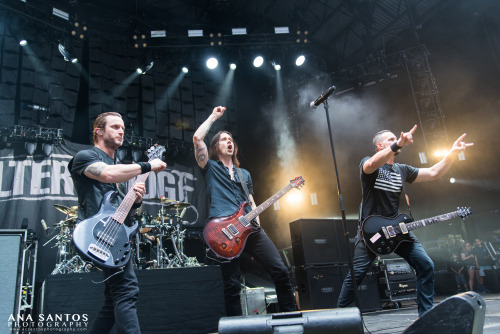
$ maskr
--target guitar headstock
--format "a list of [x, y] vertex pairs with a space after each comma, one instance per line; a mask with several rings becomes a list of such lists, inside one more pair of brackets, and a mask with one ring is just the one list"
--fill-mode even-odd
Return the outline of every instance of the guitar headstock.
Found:
[[302, 177], [303, 176], [300, 176], [295, 178], [291, 180], [290, 179], [290, 183], [293, 188], [295, 188], [299, 189], [304, 185], [305, 181]]
[[463, 219], [467, 217], [471, 214], [470, 208], [464, 207], [457, 207], [457, 214]]
[[165, 151], [166, 151], [165, 148], [161, 145], [155, 144], [155, 145], [150, 147], [147, 151], [147, 155], [149, 159], [150, 160], [157, 159], [162, 159], [162, 156]]

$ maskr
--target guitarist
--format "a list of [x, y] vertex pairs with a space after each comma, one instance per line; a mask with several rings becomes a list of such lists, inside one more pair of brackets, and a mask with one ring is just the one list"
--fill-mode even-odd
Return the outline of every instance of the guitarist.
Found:
[[[152, 171], [158, 172], [166, 168], [166, 164], [159, 159], [133, 164], [116, 164], [115, 151], [123, 144], [124, 136], [124, 123], [120, 114], [115, 112], [108, 112], [99, 115], [95, 120], [93, 128], [93, 135], [94, 147], [78, 152], [70, 162], [68, 166], [78, 195], [78, 221], [88, 218], [98, 213], [104, 194], [110, 191], [117, 191], [117, 183], [125, 182], [140, 174]], [[130, 259], [122, 270], [104, 270], [106, 281], [103, 306], [90, 327], [90, 333], [108, 333], [115, 324], [117, 333], [140, 333], [136, 309], [136, 304], [138, 297], [138, 282]], [[142, 199], [146, 192], [145, 183], [137, 183], [134, 187], [137, 196], [132, 210], [140, 207]], [[117, 207], [122, 199], [118, 191], [114, 203]]]
[[[240, 169], [249, 192], [247, 197], [238, 173], [239, 162], [237, 158], [238, 147], [228, 131], [220, 131], [212, 138], [209, 149], [203, 141], [214, 122], [222, 116], [227, 108], [219, 106], [213, 109], [212, 113], [205, 122], [200, 125], [193, 137], [195, 156], [197, 162], [202, 171], [210, 199], [209, 218], [228, 216], [237, 211], [241, 203], [248, 200], [251, 204], [245, 208], [246, 214], [256, 207], [253, 197], [253, 189], [251, 177], [247, 170]], [[281, 312], [292, 311], [296, 310], [294, 295], [287, 270], [276, 248], [263, 229], [259, 227], [258, 232], [249, 235], [244, 251], [252, 256], [261, 263], [263, 267], [271, 276], [275, 284], [279, 307]], [[235, 316], [242, 315], [242, 310], [240, 300], [241, 285], [240, 280], [241, 275], [239, 258], [231, 260], [221, 260], [220, 264], [224, 285], [225, 310], [227, 316]], [[257, 223], [260, 223], [257, 216]]]
[[[397, 164], [393, 161], [401, 149], [413, 143], [413, 134], [417, 128], [416, 124], [409, 132], [401, 133], [399, 139], [389, 130], [380, 131], [372, 138], [376, 153], [371, 157], [365, 157], [360, 164], [360, 176], [362, 188], [362, 201], [360, 215], [361, 222], [370, 215], [379, 215], [387, 217], [395, 217], [399, 212], [399, 200], [402, 189], [402, 180], [409, 183], [436, 180], [445, 174], [450, 168], [457, 154], [473, 144], [462, 142], [466, 134], [461, 135], [454, 143], [448, 153], [437, 163], [429, 168], [417, 168], [403, 164]], [[419, 317], [433, 306], [434, 282], [434, 264], [414, 235], [410, 233], [411, 238], [416, 242], [403, 242], [396, 248], [395, 253], [402, 257], [416, 270], [417, 280], [417, 300]], [[361, 232], [358, 228], [358, 234], [355, 240], [355, 246], [353, 263], [356, 281], [360, 285], [376, 255], [368, 250], [361, 236]], [[351, 274], [350, 272], [344, 280], [337, 307], [346, 307], [353, 303], [354, 299]]]

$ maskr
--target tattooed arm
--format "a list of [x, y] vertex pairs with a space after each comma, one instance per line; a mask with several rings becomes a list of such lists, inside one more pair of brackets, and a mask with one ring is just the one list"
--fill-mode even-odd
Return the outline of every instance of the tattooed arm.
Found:
[[212, 114], [208, 117], [206, 121], [201, 124], [194, 134], [193, 138], [194, 148], [195, 157], [198, 165], [202, 168], [206, 166], [208, 159], [208, 150], [204, 140], [214, 122], [223, 115], [223, 114], [226, 109], [227, 108], [219, 106], [219, 107], [214, 108]]
[[[84, 171], [84, 175], [88, 177], [104, 183], [118, 183], [127, 181], [142, 173], [140, 164], [126, 164], [110, 165], [99, 161], [88, 166]], [[166, 168], [166, 163], [157, 158], [148, 162], [151, 164], [151, 171], [157, 172]]]

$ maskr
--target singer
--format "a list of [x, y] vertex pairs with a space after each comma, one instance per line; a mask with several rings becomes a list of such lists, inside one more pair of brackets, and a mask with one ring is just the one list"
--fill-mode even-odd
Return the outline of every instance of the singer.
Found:
[[[210, 218], [227, 216], [233, 214], [243, 202], [247, 201], [251, 204], [245, 207], [247, 213], [256, 208], [253, 196], [253, 188], [251, 176], [247, 170], [239, 168], [239, 162], [237, 157], [238, 147], [231, 134], [226, 131], [220, 131], [212, 138], [209, 149], [203, 141], [213, 123], [223, 115], [227, 108], [219, 106], [213, 109], [212, 113], [208, 118], [196, 131], [193, 137], [195, 157], [206, 183], [207, 192], [210, 196]], [[287, 269], [274, 245], [262, 228], [249, 236], [243, 252], [249, 254], [261, 263], [263, 267], [271, 276], [275, 284], [279, 307], [281, 312], [296, 311], [295, 299]], [[242, 310], [240, 300], [241, 285], [240, 280], [241, 275], [239, 257], [231, 260], [224, 260], [220, 262], [224, 286], [224, 295], [226, 316], [237, 316], [242, 315]], [[259, 217], [257, 215], [256, 221], [260, 225]]]
[[[362, 189], [362, 201], [360, 213], [360, 222], [370, 215], [379, 215], [387, 217], [395, 217], [399, 212], [399, 202], [403, 182], [411, 183], [429, 181], [438, 179], [449, 170], [457, 154], [473, 144], [463, 142], [465, 133], [455, 141], [450, 150], [441, 161], [429, 168], [416, 168], [408, 165], [395, 163], [394, 159], [401, 149], [413, 143], [413, 134], [417, 128], [416, 124], [409, 132], [402, 133], [398, 139], [390, 130], [379, 131], [373, 138], [373, 144], [376, 152], [373, 156], [362, 159], [360, 166], [360, 174]], [[416, 270], [417, 278], [417, 295], [418, 311], [419, 317], [433, 306], [434, 288], [434, 264], [416, 237], [410, 231], [410, 236], [416, 242], [404, 242], [397, 247], [395, 253], [403, 258]], [[353, 264], [357, 284], [361, 284], [373, 261], [376, 256], [366, 246], [362, 238], [360, 228], [355, 239], [355, 246]], [[349, 307], [354, 301], [354, 294], [351, 274], [350, 271], [343, 283], [342, 289], [338, 301], [338, 307]]]

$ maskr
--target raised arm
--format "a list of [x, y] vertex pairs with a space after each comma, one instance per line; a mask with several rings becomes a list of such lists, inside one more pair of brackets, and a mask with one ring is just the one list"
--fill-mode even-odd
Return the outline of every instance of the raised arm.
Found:
[[[394, 152], [390, 145], [375, 153], [374, 155], [363, 164], [363, 172], [366, 174], [371, 174], [386, 163], [393, 159], [398, 152]], [[417, 128], [417, 125], [415, 125], [410, 131], [406, 132], [401, 132], [400, 138], [396, 140], [396, 137], [388, 138], [389, 143], [394, 143], [395, 141], [400, 148], [413, 144], [413, 134]], [[379, 143], [380, 146], [385, 144]]]
[[462, 140], [465, 138], [466, 134], [464, 133], [454, 142], [449, 152], [437, 163], [431, 167], [427, 168], [420, 168], [415, 182], [422, 182], [434, 180], [439, 178], [445, 174], [450, 168], [459, 152], [463, 152], [468, 147], [473, 145], [473, 143], [466, 143]]
[[[138, 164], [127, 164], [109, 165], [103, 162], [97, 162], [90, 165], [84, 170], [84, 174], [88, 177], [104, 183], [116, 183], [125, 182], [142, 173], [142, 167]], [[166, 163], [159, 159], [155, 159], [148, 162], [151, 166], [151, 171], [157, 172], [166, 169]]]
[[214, 108], [212, 113], [199, 127], [196, 131], [193, 136], [194, 150], [195, 158], [198, 164], [201, 168], [205, 167], [208, 161], [208, 150], [204, 140], [214, 122], [221, 117], [226, 109], [227, 108], [219, 106]]

